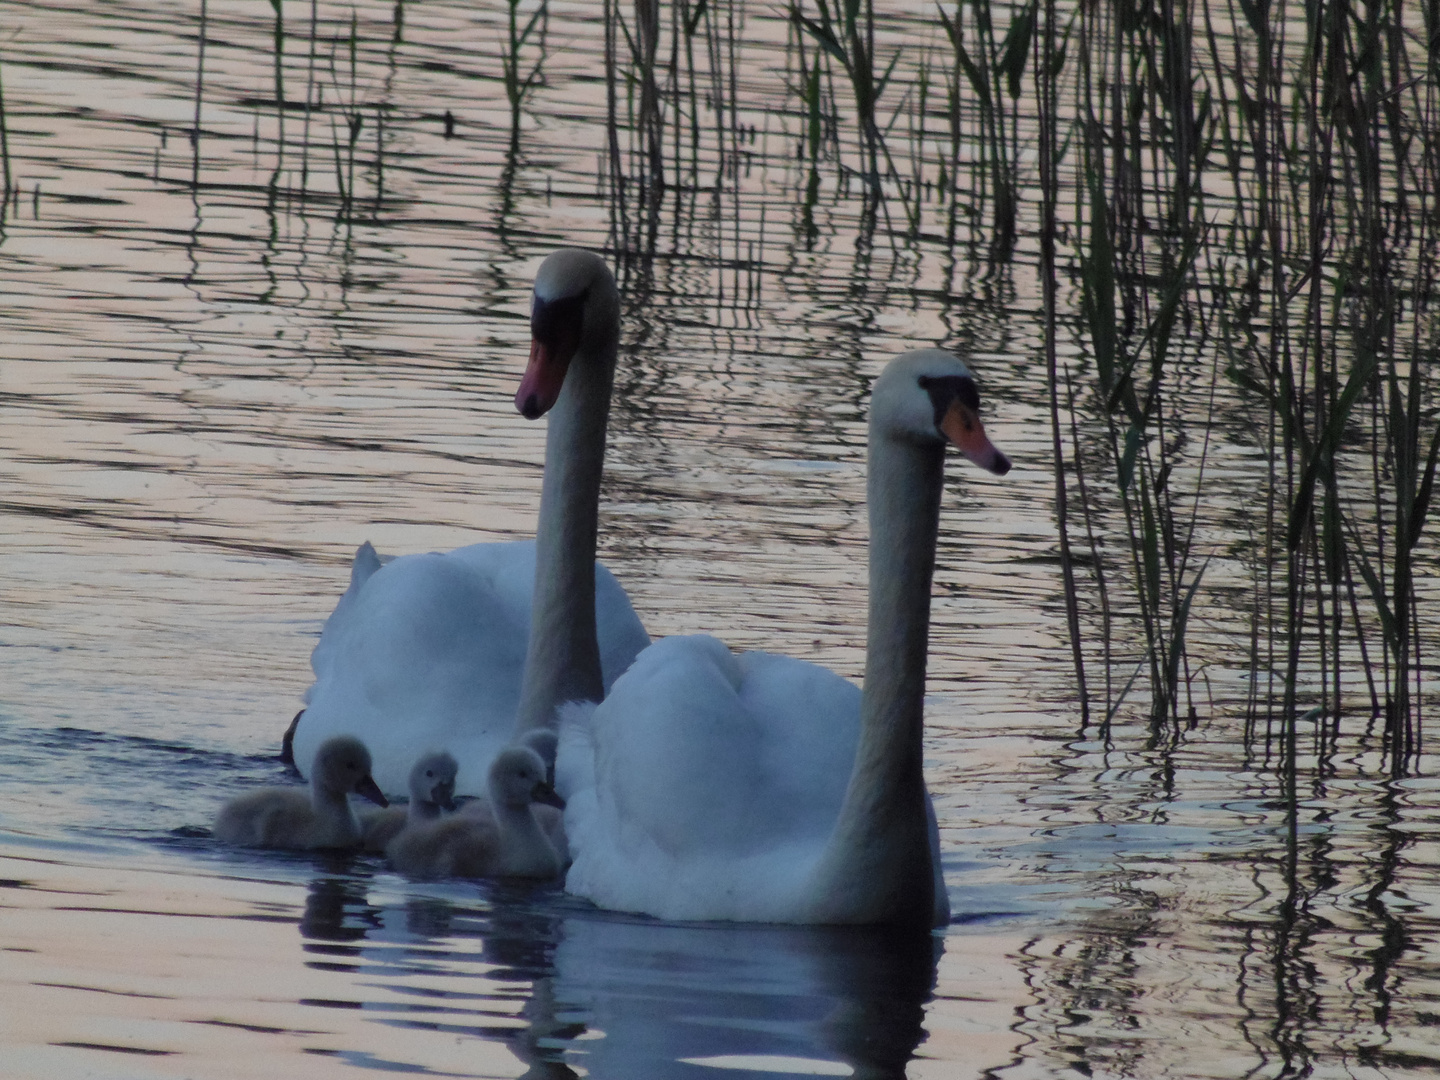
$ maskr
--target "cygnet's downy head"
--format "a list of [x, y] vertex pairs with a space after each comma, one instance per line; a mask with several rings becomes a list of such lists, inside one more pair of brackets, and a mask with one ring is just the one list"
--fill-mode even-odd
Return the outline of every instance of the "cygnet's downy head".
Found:
[[409, 791], [412, 802], [428, 806], [435, 806], [451, 812], [456, 808], [453, 796], [458, 768], [455, 758], [447, 752], [440, 751], [426, 754], [416, 761], [409, 775]]
[[979, 418], [980, 398], [971, 372], [957, 357], [940, 349], [926, 349], [903, 354], [888, 365], [874, 385], [871, 406], [871, 433], [886, 438], [921, 444], [953, 443], [970, 461], [994, 474], [1003, 475], [1012, 467], [1008, 457], [991, 443]]
[[351, 736], [336, 736], [327, 740], [318, 748], [312, 769], [314, 785], [321, 790], [337, 794], [357, 793], [382, 807], [388, 806], [388, 801], [371, 777], [371, 757], [368, 750], [361, 741]]
[[488, 785], [491, 801], [497, 808], [524, 809], [534, 802], [540, 802], [563, 809], [565, 804], [547, 780], [545, 764], [538, 754], [528, 746], [511, 746], [501, 751], [494, 760], [488, 774]]

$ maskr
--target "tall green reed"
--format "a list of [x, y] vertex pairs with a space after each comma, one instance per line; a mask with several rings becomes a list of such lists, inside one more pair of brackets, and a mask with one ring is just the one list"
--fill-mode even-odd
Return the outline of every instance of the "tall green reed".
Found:
[[[1182, 698], [1191, 713], [1185, 657], [1190, 615], [1205, 568], [1196, 564], [1191, 542], [1196, 522], [1175, 482], [1177, 426], [1188, 404], [1176, 396], [1176, 371], [1190, 350], [1175, 333], [1177, 320], [1192, 318], [1203, 232], [1192, 224], [1190, 174], [1194, 149], [1181, 141], [1160, 149], [1137, 138], [1142, 110], [1155, 110], [1146, 120], [1177, 130], [1188, 120], [1176, 114], [1176, 98], [1161, 91], [1166, 83], [1188, 80], [1188, 61], [1171, 51], [1165, 53], [1134, 10], [1123, 3], [1109, 9], [1082, 9], [1076, 85], [1081, 132], [1076, 215], [1086, 242], [1078, 257], [1082, 290], [1081, 305], [1094, 362], [1094, 400], [1104, 423], [1123, 532], [1129, 585], [1142, 634], [1154, 737], [1160, 739], [1167, 718], [1179, 732]], [[1146, 227], [1145, 219], [1157, 212], [1168, 228], [1158, 233]], [[1149, 173], [1156, 178], [1149, 206], [1139, 180]], [[1106, 93], [1123, 83], [1126, 93]], [[1119, 703], [1106, 703], [1108, 716]]]
[[[957, 0], [953, 16], [947, 15], [942, 5], [937, 11], [952, 50], [954, 64], [950, 74], [951, 150], [951, 177], [957, 173], [959, 153], [959, 115], [962, 74], [975, 95], [979, 106], [981, 130], [982, 176], [988, 183], [993, 206], [991, 250], [995, 256], [1006, 257], [1014, 247], [1019, 193], [1019, 128], [1018, 105], [1037, 15], [1037, 0], [1031, 0], [1014, 10], [1004, 37], [997, 42], [990, 0]], [[1045, 48], [1046, 64], [1053, 67], [1063, 59], [1058, 37]], [[1047, 84], [1059, 71], [1041, 73], [1042, 82]], [[967, 37], [974, 37], [970, 47], [965, 46]]]
[[[542, 0], [521, 27], [520, 0], [507, 0], [507, 37], [503, 43], [501, 61], [503, 82], [510, 109], [511, 144], [518, 143], [521, 115], [527, 100], [542, 83], [549, 18], [548, 0]], [[533, 37], [538, 55], [531, 62], [522, 61], [522, 56]]]
[[[1056, 158], [1058, 130], [1056, 77], [1060, 69], [1054, 0], [1044, 0], [1042, 32], [1038, 40], [1037, 82], [1039, 141], [1039, 170], [1041, 191], [1040, 262], [1043, 314], [1043, 335], [1048, 391], [1055, 488], [1057, 533], [1067, 620], [1083, 727], [1088, 725], [1090, 703], [1082, 639], [1078, 593], [1069, 533], [1069, 511], [1059, 392], [1056, 242], [1059, 189]], [[958, 55], [961, 48], [953, 23], [945, 26]]]
[[[878, 102], [894, 72], [901, 53], [895, 51], [883, 72], [878, 72], [875, 48], [873, 3], [869, 0], [834, 0], [834, 9], [828, 0], [816, 0], [818, 19], [807, 15], [798, 0], [794, 0], [789, 10], [792, 23], [810, 36], [842, 69], [851, 88], [860, 136], [861, 172], [872, 196], [877, 200], [881, 197], [881, 156], [888, 157], [883, 137], [877, 122]], [[887, 172], [894, 172], [887, 160]]]
[[[888, 45], [866, 0], [797, 0], [788, 7], [786, 144], [794, 149], [799, 233], [813, 242], [821, 197], [862, 199], [861, 221], [906, 245], [953, 244], [962, 211], [989, 262], [1039, 255], [1064, 590], [1080, 695], [1111, 723], [1128, 700], [1149, 712], [1153, 745], [1173, 747], [1196, 721], [1210, 666], [1244, 668], [1246, 745], [1294, 770], [1303, 752], [1327, 758], [1346, 736], [1366, 742], [1372, 715], [1380, 724], [1376, 746], [1393, 772], [1411, 768], [1419, 745], [1417, 568], [1439, 452], [1434, 381], [1437, 105], [1434, 11], [1390, 0], [1222, 5], [1218, 0], [1122, 0], [1112, 5], [964, 0], [935, 14], [937, 53]], [[608, 171], [618, 251], [649, 251], [660, 199], [704, 195], [713, 221], [733, 230], [735, 281], [717, 274], [717, 288], [734, 289], [742, 259], [736, 26], [744, 21], [740, 1], [681, 0], [665, 24], [643, 3], [631, 18], [607, 3]], [[1209, 488], [1217, 451], [1234, 463], [1237, 444], [1254, 453], [1253, 492], [1236, 521], [1219, 522]], [[1244, 642], [1221, 639], [1196, 613], [1215, 601], [1217, 557], [1228, 603], [1250, 614]], [[948, 229], [925, 232], [932, 175]], [[1079, 295], [1078, 320], [1066, 322], [1058, 301], [1068, 280]], [[1069, 331], [1082, 356], [1062, 359], [1055, 345]], [[702, 178], [701, 158], [715, 163], [713, 183]], [[905, 211], [891, 222], [887, 198]]]

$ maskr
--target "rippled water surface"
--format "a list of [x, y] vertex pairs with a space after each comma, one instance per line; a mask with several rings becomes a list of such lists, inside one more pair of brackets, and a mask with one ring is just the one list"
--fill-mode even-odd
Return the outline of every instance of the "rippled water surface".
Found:
[[[528, 283], [542, 255], [561, 242], [606, 247], [613, 213], [596, 180], [606, 132], [599, 3], [554, 6], [546, 74], [514, 141], [498, 63], [504, 4], [319, 4], [312, 71], [309, 5], [287, 4], [285, 155], [278, 152], [270, 7], [210, 2], [195, 145], [198, 4], [75, 3], [0, 3], [0, 61], [15, 197], [0, 227], [0, 1068], [11, 1077], [326, 1076], [371, 1071], [484, 1076], [1421, 1076], [1440, 1070], [1440, 798], [1427, 777], [1390, 785], [1357, 769], [1314, 792], [1301, 818], [1294, 866], [1274, 777], [1245, 767], [1234, 722], [1203, 717], [1177, 749], [1150, 749], [1147, 726], [1120, 718], [1106, 740], [1080, 728], [1069, 687], [1034, 284], [1023, 257], [1010, 272], [980, 273], [955, 249], [857, 244], [842, 199], [807, 246], [789, 216], [796, 188], [773, 53], [785, 39], [783, 12], [748, 6], [743, 114], [755, 128], [742, 195], [721, 215], [700, 194], [665, 218], [656, 257], [623, 273], [626, 319], [602, 508], [602, 550], [654, 636], [692, 630], [813, 659], [859, 677], [864, 619], [864, 415], [869, 382], [898, 350], [936, 343], [969, 351], [980, 376], [990, 434], [1017, 462], [1003, 480], [952, 463], [944, 507], [932, 633], [927, 752], [955, 924], [920, 941], [873, 931], [669, 925], [599, 912], [553, 888], [410, 883], [375, 861], [226, 851], [207, 836], [217, 805], [244, 786], [285, 777], [274, 752], [309, 680], [308, 655], [362, 540], [395, 554], [526, 535], [534, 528], [545, 429], [516, 415], [511, 400], [528, 348]], [[919, 15], [891, 31], [921, 35]]]

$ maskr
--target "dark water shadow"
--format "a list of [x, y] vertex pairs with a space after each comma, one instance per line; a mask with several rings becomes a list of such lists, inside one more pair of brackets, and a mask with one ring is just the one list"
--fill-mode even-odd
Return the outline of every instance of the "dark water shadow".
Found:
[[[827, 928], [665, 923], [595, 910], [564, 895], [553, 884], [449, 883], [387, 903], [376, 900], [377, 884], [356, 866], [351, 873], [323, 874], [312, 880], [299, 928], [308, 967], [360, 975], [346, 984], [345, 1000], [306, 1000], [301, 1005], [362, 1008], [367, 1018], [391, 1026], [502, 1043], [528, 1066], [527, 1077], [713, 1077], [719, 1067], [730, 1077], [773, 1076], [779, 1059], [809, 1063], [822, 1071], [876, 1078], [900, 1077], [926, 1034], [923, 1023], [944, 944], [941, 936], [866, 928]], [[359, 986], [374, 987], [380, 1000], [353, 1000]]]

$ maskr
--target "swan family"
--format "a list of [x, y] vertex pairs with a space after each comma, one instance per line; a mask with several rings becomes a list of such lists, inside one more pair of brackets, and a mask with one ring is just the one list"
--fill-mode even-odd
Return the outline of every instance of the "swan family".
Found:
[[607, 265], [591, 252], [563, 248], [546, 259], [537, 273], [533, 291], [531, 357], [516, 403], [530, 419], [551, 413], [536, 540], [478, 544], [450, 552], [407, 555], [384, 561], [367, 542], [355, 556], [349, 586], [326, 623], [311, 658], [315, 677], [291, 736], [294, 762], [305, 776], [322, 742], [339, 733], [362, 738], [375, 758], [375, 781], [391, 797], [405, 794], [412, 765], [420, 753], [445, 749], [460, 763], [456, 794], [481, 796], [489, 763], [514, 735], [551, 724], [556, 705], [571, 700], [598, 700], [650, 641], [622, 588], [595, 559], [602, 464], [619, 333], [619, 294]]
[[[311, 657], [316, 677], [294, 731], [294, 761], [310, 777], [313, 826], [296, 826], [295, 836], [336, 840], [330, 846], [383, 848], [395, 869], [417, 876], [564, 876], [566, 890], [609, 908], [677, 919], [934, 926], [949, 921], [935, 814], [923, 777], [923, 709], [930, 600], [947, 445], [997, 476], [1011, 466], [985, 435], [974, 377], [958, 357], [935, 348], [909, 352], [890, 362], [872, 388], [868, 436], [869, 602], [864, 690], [817, 664], [763, 652], [736, 653], [707, 635], [649, 641], [622, 588], [595, 559], [599, 485], [619, 332], [619, 291], [601, 258], [569, 248], [549, 255], [537, 273], [532, 310], [532, 349], [515, 405], [528, 419], [551, 413], [537, 538], [533, 543], [476, 545], [449, 553], [381, 559], [367, 543]], [[384, 817], [389, 834], [367, 842], [358, 822], [335, 807], [351, 791], [378, 796], [409, 790], [410, 811]], [[252, 818], [259, 792], [226, 806], [215, 833], [227, 842], [265, 844], [257, 830], [229, 823]], [[365, 751], [365, 779], [347, 787], [330, 764], [337, 746]], [[452, 815], [443, 813], [452, 790], [486, 796]], [[449, 790], [432, 787], [450, 761]]]

